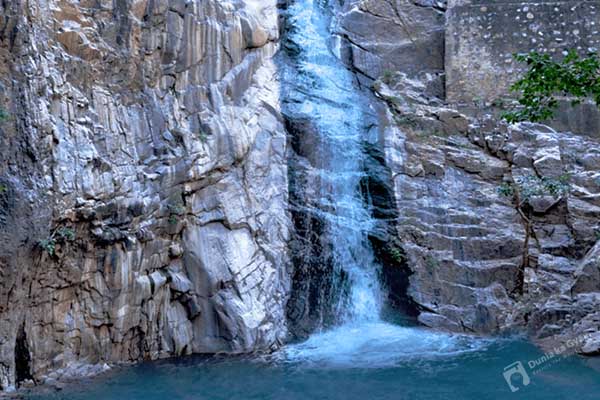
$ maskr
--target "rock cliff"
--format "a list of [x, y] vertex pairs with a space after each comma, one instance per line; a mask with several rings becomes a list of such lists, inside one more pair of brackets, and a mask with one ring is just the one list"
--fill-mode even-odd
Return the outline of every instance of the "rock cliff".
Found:
[[[410, 275], [407, 292], [420, 322], [435, 328], [474, 333], [525, 332], [545, 347], [591, 334], [578, 350], [592, 355], [600, 351], [598, 303], [600, 292], [598, 245], [600, 226], [600, 173], [597, 110], [591, 104], [574, 112], [563, 110], [549, 125], [529, 124], [507, 125], [498, 119], [500, 105], [493, 101], [508, 95], [507, 88], [521, 68], [511, 60], [511, 52], [535, 50], [559, 54], [566, 49], [593, 50], [598, 43], [597, 16], [599, 2], [513, 2], [476, 0], [441, 2], [405, 1], [356, 1], [344, 4], [338, 30], [347, 40], [347, 61], [362, 77], [367, 69], [381, 75], [362, 79], [388, 105], [387, 126], [378, 143], [385, 153], [385, 164], [393, 176], [390, 189], [394, 195], [398, 218], [390, 235], [398, 238], [386, 249], [401, 265], [399, 269]], [[385, 40], [390, 32], [404, 40]], [[379, 32], [385, 32], [383, 42], [376, 41]]]
[[287, 245], [290, 224], [287, 209], [286, 136], [279, 113], [278, 89], [272, 57], [278, 48], [278, 22], [276, 1], [209, 1], [159, 0], [77, 1], [0, 2], [0, 58], [3, 118], [0, 131], [0, 388], [7, 391], [19, 383], [94, 372], [104, 363], [150, 359], [193, 353], [246, 352], [276, 347], [287, 333], [284, 310], [288, 290]]
[[[273, 58], [279, 48], [281, 0], [49, 0], [33, 2], [18, 0], [0, 3], [0, 390], [102, 371], [106, 364], [199, 353], [267, 351], [280, 345], [291, 329], [305, 335], [329, 317], [318, 311], [331, 279], [319, 221], [297, 211], [311, 200], [313, 183], [298, 178], [315, 164], [311, 121], [281, 116], [280, 66]], [[518, 70], [507, 54], [537, 48], [559, 54], [563, 48], [598, 46], [597, 1], [389, 0], [334, 1], [333, 49], [352, 71], [369, 104], [365, 143], [369, 155], [360, 188], [372, 203], [378, 223], [370, 237], [393, 303], [417, 314], [422, 325], [453, 331], [487, 333], [524, 331], [545, 346], [590, 334], [577, 350], [587, 354], [600, 354], [600, 142], [597, 109], [586, 104], [574, 114], [563, 112], [548, 125], [522, 124], [509, 126], [499, 120], [495, 98], [503, 95]], [[514, 33], [505, 29], [515, 21]]]

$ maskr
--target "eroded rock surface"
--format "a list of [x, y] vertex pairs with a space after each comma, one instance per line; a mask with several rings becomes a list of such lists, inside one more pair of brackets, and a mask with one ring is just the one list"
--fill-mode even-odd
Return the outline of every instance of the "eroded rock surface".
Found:
[[409, 293], [420, 307], [419, 320], [426, 325], [457, 331], [493, 333], [526, 329], [530, 335], [545, 345], [598, 331], [597, 297], [599, 293], [598, 258], [597, 253], [600, 181], [599, 165], [591, 161], [600, 145], [597, 140], [565, 132], [557, 132], [547, 126], [523, 123], [509, 126], [494, 119], [471, 119], [453, 110], [432, 104], [423, 96], [415, 96], [423, 84], [409, 80], [400, 73], [391, 88], [383, 83], [377, 86], [379, 95], [389, 102], [395, 122], [386, 137], [386, 159], [393, 172], [398, 211], [398, 232], [412, 272]]
[[[384, 149], [386, 165], [391, 171], [397, 211], [397, 254], [411, 274], [407, 294], [415, 302], [419, 321], [428, 326], [455, 331], [485, 333], [525, 331], [544, 346], [551, 346], [586, 336], [577, 344], [579, 352], [597, 354], [600, 342], [595, 335], [600, 329], [598, 310], [599, 283], [597, 246], [600, 216], [600, 165], [596, 154], [600, 146], [597, 137], [599, 127], [592, 118], [584, 122], [572, 120], [579, 133], [566, 131], [564, 120], [577, 117], [561, 111], [552, 126], [530, 124], [506, 125], [488, 108], [475, 108], [482, 102], [476, 96], [479, 89], [484, 98], [504, 95], [516, 71], [510, 52], [533, 49], [559, 51], [567, 45], [582, 49], [595, 46], [598, 33], [594, 30], [597, 1], [530, 4], [526, 2], [485, 1], [452, 1], [446, 6], [409, 1], [352, 3], [342, 15], [348, 20], [372, 21], [376, 14], [380, 25], [376, 29], [360, 28], [375, 24], [347, 23], [349, 47], [368, 53], [347, 59], [349, 64], [362, 77], [364, 59], [375, 65], [389, 56], [388, 48], [372, 46], [371, 31], [391, 32], [398, 29], [398, 20], [415, 21], [414, 14], [434, 16], [445, 11], [446, 53], [434, 63], [423, 57], [414, 57], [395, 62], [373, 82], [363, 79], [388, 106], [388, 127], [378, 144]], [[551, 37], [535, 38], [536, 31], [560, 24]], [[474, 104], [459, 111], [447, 105], [447, 100], [455, 102], [459, 99]], [[519, 17], [514, 33], [507, 31], [507, 19]], [[435, 17], [424, 25], [431, 32], [439, 30]], [[576, 22], [568, 28], [556, 17], [560, 14]], [[440, 77], [446, 79], [445, 99]], [[518, 199], [510, 190], [519, 186]], [[441, 72], [435, 65], [445, 65]]]
[[48, 373], [75, 375], [92, 365], [163, 357], [200, 352], [244, 352], [269, 349], [279, 344], [286, 333], [284, 310], [288, 284], [286, 243], [288, 239], [286, 141], [280, 113], [273, 58], [279, 37], [276, 1], [73, 1], [53, 0], [45, 2], [4, 2], [0, 7], [0, 60], [3, 108], [9, 116], [1, 123], [0, 180], [0, 389], [8, 390], [27, 378], [42, 382]]
[[388, 0], [384, 1], [370, 0], [346, 1], [338, 13], [336, 33], [344, 38], [348, 58], [358, 73], [372, 79], [376, 79], [383, 75], [399, 69], [411, 73], [438, 73], [444, 70], [444, 19], [445, 1], [410, 1]]

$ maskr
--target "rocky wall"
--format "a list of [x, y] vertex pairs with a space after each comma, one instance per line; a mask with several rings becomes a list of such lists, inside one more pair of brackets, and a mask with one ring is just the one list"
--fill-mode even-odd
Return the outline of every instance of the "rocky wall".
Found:
[[[373, 80], [399, 69], [413, 76], [431, 75], [436, 77], [444, 71], [444, 20], [445, 2], [424, 0], [414, 1], [407, 0], [365, 1], [345, 1], [338, 11], [338, 19], [334, 31], [340, 37], [340, 56], [352, 66], [358, 74], [359, 79]], [[441, 95], [444, 91], [440, 80], [434, 89]]]
[[[396, 232], [401, 264], [411, 270], [407, 292], [417, 308], [419, 322], [434, 328], [475, 333], [526, 332], [531, 338], [548, 347], [588, 334], [588, 339], [578, 351], [588, 354], [600, 353], [598, 249], [599, 212], [598, 193], [598, 134], [600, 127], [590, 108], [562, 109], [553, 125], [527, 124], [508, 125], [492, 115], [485, 103], [503, 95], [518, 71], [512, 60], [514, 51], [527, 51], [532, 44], [557, 54], [568, 45], [582, 50], [597, 45], [597, 2], [570, 2], [450, 1], [446, 13], [446, 44], [445, 65], [447, 100], [477, 116], [471, 119], [444, 101], [434, 89], [437, 78], [432, 73], [414, 74], [421, 65], [426, 72], [430, 66], [419, 57], [404, 59], [368, 86], [388, 105], [388, 125], [378, 144], [384, 149], [386, 166], [390, 169], [396, 204]], [[406, 8], [382, 6], [388, 10], [380, 15], [378, 30], [394, 30], [398, 19], [406, 18]], [[514, 194], [502, 189], [523, 181], [531, 197], [518, 208]], [[534, 185], [565, 182], [564, 192], [552, 194]], [[426, 7], [430, 13], [443, 11], [445, 5], [435, 2], [413, 2], [413, 6]], [[354, 46], [368, 49], [369, 36], [354, 35]], [[354, 14], [362, 12], [365, 21], [373, 17], [362, 8], [362, 3], [351, 8]], [[385, 52], [373, 47], [369, 59], [383, 57]], [[578, 127], [577, 135], [568, 131]]]
[[63, 375], [84, 375], [102, 370], [105, 363], [151, 359], [194, 353], [221, 352], [233, 353], [266, 350], [276, 347], [287, 333], [284, 310], [288, 290], [287, 245], [290, 224], [287, 209], [286, 137], [279, 113], [278, 89], [272, 57], [277, 50], [279, 31], [275, 1], [203, 1], [159, 0], [79, 1], [53, 0], [42, 2], [8, 1], [0, 4], [0, 60], [3, 109], [7, 117], [0, 122], [0, 352], [0, 389], [8, 390], [33, 378], [34, 382], [51, 381]]

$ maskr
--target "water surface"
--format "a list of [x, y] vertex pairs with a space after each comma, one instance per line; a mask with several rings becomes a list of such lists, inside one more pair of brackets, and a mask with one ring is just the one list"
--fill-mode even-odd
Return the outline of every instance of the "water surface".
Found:
[[[600, 392], [600, 373], [591, 367], [594, 360], [575, 357], [557, 358], [531, 372], [526, 365], [528, 360], [537, 359], [542, 353], [526, 342], [503, 340], [486, 341], [472, 348], [466, 347], [459, 351], [452, 345], [442, 346], [446, 351], [424, 355], [423, 343], [417, 343], [414, 349], [406, 342], [406, 357], [386, 357], [386, 342], [370, 344], [357, 333], [357, 344], [340, 343], [339, 353], [332, 342], [329, 351], [321, 349], [320, 354], [310, 353], [308, 360], [297, 347], [286, 348], [273, 359], [255, 358], [210, 358], [192, 357], [180, 360], [152, 362], [112, 372], [100, 377], [70, 386], [60, 392], [31, 395], [30, 399], [62, 399], [85, 400], [116, 399], [139, 400], [210, 400], [229, 399], [244, 400], [257, 399], [299, 400], [320, 399], [343, 400], [427, 400], [546, 399], [572, 399], [579, 400], [598, 399]], [[530, 384], [524, 387], [516, 380], [518, 392], [511, 392], [502, 374], [505, 367], [518, 360], [524, 363], [530, 378]], [[433, 332], [423, 332], [426, 340], [435, 342], [444, 339]]]

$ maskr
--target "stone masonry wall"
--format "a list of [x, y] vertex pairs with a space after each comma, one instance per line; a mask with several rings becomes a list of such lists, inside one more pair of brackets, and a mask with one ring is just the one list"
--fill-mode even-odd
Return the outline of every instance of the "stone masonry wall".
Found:
[[600, 1], [556, 1], [518, 2], [506, 0], [450, 0], [447, 11], [446, 38], [446, 82], [447, 98], [450, 103], [460, 103], [476, 101], [492, 101], [506, 96], [510, 85], [524, 68], [513, 60], [512, 54], [518, 52], [527, 52], [533, 50], [559, 55], [568, 49], [574, 48], [583, 54], [600, 49]]

